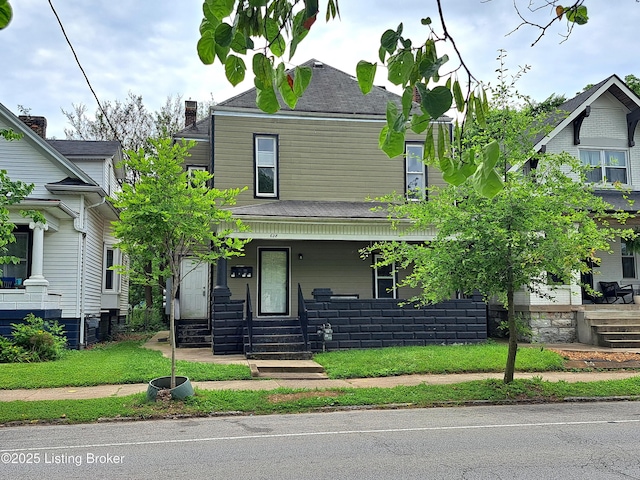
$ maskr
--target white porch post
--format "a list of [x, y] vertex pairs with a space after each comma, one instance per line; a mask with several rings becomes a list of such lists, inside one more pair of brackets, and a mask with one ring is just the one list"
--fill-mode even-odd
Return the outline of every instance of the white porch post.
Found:
[[33, 286], [46, 287], [50, 284], [45, 278], [43, 274], [44, 244], [44, 231], [48, 230], [48, 225], [38, 222], [31, 222], [28, 227], [33, 230], [32, 266], [31, 271], [31, 276], [26, 280], [24, 282], [25, 287]]

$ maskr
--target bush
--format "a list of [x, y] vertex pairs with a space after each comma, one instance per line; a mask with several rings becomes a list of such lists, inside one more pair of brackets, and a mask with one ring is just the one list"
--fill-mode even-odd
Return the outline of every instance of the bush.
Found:
[[134, 308], [131, 312], [127, 321], [127, 332], [155, 332], [166, 329], [167, 327], [162, 313], [156, 310], [148, 310], [144, 308]]
[[33, 356], [33, 361], [45, 361], [58, 359], [64, 351], [67, 341], [63, 328], [57, 321], [46, 321], [29, 313], [25, 319], [25, 323], [21, 324], [12, 324], [13, 344], [18, 347], [29, 353]]
[[0, 337], [0, 363], [29, 363], [37, 361], [33, 352], [28, 351], [21, 347], [14, 344], [14, 342], [4, 337]]

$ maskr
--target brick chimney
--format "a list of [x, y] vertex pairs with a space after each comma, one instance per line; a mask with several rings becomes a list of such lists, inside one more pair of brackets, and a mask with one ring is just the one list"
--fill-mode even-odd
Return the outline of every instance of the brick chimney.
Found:
[[414, 86], [413, 89], [413, 94], [412, 98], [413, 102], [420, 103], [421, 103], [421, 96], [417, 87], [418, 86]]
[[196, 123], [197, 113], [197, 101], [187, 100], [185, 102], [185, 128]]
[[35, 132], [39, 136], [44, 139], [46, 139], [46, 133], [47, 121], [45, 117], [39, 116], [22, 115], [18, 118]]

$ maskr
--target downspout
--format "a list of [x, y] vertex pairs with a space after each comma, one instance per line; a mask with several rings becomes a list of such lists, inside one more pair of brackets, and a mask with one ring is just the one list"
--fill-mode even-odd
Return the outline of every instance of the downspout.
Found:
[[79, 330], [79, 348], [83, 348], [85, 344], [85, 295], [86, 291], [85, 286], [84, 276], [86, 265], [86, 239], [87, 231], [86, 227], [87, 221], [87, 210], [100, 206], [106, 202], [106, 196], [100, 202], [87, 206], [84, 205], [85, 201], [85, 196], [81, 195], [81, 209], [82, 213], [77, 220], [81, 220], [81, 224], [77, 226], [74, 220], [74, 229], [80, 233], [79, 239], [80, 261], [78, 264], [78, 271], [77, 296], [79, 303], [78, 313], [80, 321]]

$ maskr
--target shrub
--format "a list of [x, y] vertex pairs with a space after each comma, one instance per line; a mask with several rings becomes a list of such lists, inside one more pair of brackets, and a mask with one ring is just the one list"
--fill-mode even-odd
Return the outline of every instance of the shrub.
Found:
[[14, 342], [4, 337], [0, 337], [0, 363], [31, 363], [37, 360], [32, 352], [26, 350], [20, 346], [14, 344]]
[[127, 332], [155, 332], [166, 329], [167, 327], [162, 313], [156, 310], [148, 310], [144, 308], [134, 308], [131, 312], [127, 321]]
[[13, 342], [15, 346], [20, 347], [34, 356], [35, 361], [45, 361], [58, 359], [64, 351], [67, 342], [63, 327], [56, 321], [46, 321], [29, 313], [25, 319], [25, 323], [21, 324], [12, 324], [12, 328]]

